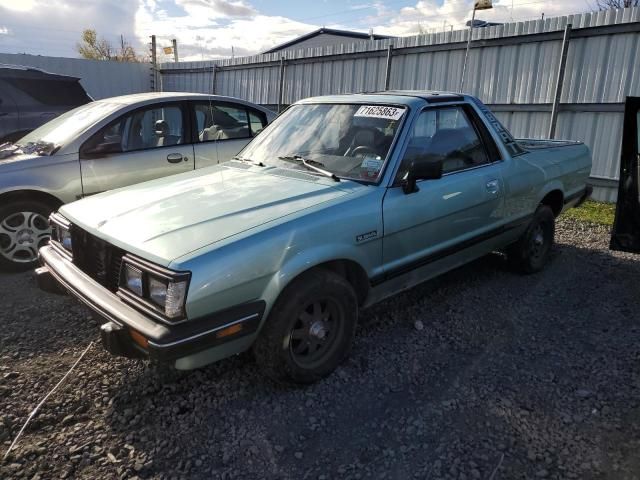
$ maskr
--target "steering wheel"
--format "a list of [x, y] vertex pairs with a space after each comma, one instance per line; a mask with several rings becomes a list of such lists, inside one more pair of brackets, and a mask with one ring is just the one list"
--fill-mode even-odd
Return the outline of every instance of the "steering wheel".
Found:
[[363, 146], [359, 146], [355, 147], [352, 151], [344, 154], [352, 157], [356, 157], [358, 156], [363, 157], [369, 154], [377, 156], [377, 152], [370, 147], [362, 145]]

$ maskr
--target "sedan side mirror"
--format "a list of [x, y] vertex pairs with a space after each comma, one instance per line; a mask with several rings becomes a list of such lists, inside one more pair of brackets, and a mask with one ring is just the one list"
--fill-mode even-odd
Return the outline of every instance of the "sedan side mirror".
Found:
[[417, 159], [412, 162], [406, 175], [402, 183], [403, 190], [405, 194], [409, 194], [418, 190], [416, 183], [419, 180], [433, 180], [440, 179], [443, 174], [443, 163], [440, 159], [435, 161], [424, 159]]
[[119, 137], [111, 139], [105, 142], [92, 146], [89, 145], [85, 148], [81, 148], [80, 154], [81, 158], [94, 158], [99, 157], [104, 155], [122, 153], [123, 151], [121, 141]]

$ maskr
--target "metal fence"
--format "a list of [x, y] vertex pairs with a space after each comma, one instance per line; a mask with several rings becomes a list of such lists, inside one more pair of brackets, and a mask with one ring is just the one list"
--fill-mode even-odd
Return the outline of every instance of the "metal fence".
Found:
[[[594, 159], [592, 174], [596, 200], [615, 201], [622, 129], [623, 105], [626, 96], [640, 96], [640, 7], [513, 23], [474, 30], [464, 91], [478, 96], [496, 112], [496, 116], [518, 137], [543, 138], [548, 137], [562, 56], [563, 37], [566, 26], [572, 24], [561, 90], [556, 137], [581, 140], [592, 148]], [[212, 92], [237, 97], [276, 108], [309, 96], [382, 90], [387, 86], [392, 89], [423, 89], [456, 91], [459, 87], [468, 30], [460, 30], [386, 40], [368, 41], [209, 62], [185, 62], [161, 65], [161, 88], [166, 91]]]
[[151, 91], [151, 84], [150, 65], [146, 63], [128, 63], [42, 56], [23, 54], [8, 54], [0, 53], [0, 63], [33, 67], [54, 73], [78, 77], [85, 90], [95, 99], [99, 99], [113, 96]]

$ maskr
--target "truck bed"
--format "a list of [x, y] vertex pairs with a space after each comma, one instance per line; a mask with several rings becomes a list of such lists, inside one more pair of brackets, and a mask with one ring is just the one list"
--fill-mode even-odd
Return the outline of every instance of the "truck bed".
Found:
[[568, 146], [572, 146], [581, 144], [582, 142], [563, 140], [537, 139], [516, 139], [516, 142], [523, 148], [527, 150], [533, 150], [549, 148], [561, 147]]

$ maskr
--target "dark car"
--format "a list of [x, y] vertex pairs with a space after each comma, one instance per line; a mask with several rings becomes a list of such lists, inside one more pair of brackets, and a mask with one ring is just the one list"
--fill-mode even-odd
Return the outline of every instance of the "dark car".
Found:
[[33, 130], [61, 114], [76, 107], [92, 101], [92, 99], [83, 88], [77, 77], [55, 74], [32, 68], [15, 65], [0, 64], [0, 144], [7, 142], [14, 142]]

